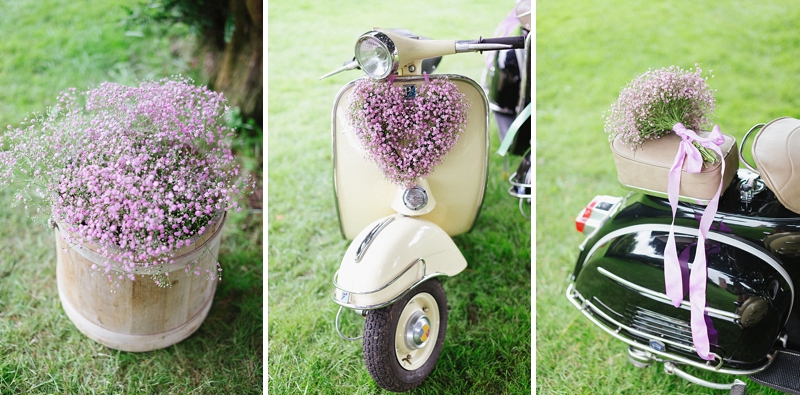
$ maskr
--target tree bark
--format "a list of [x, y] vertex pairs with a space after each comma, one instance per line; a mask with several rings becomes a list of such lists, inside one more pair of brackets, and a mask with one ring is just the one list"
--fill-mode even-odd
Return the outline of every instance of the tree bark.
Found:
[[253, 118], [259, 126], [263, 126], [263, 0], [221, 0], [216, 3], [222, 6], [227, 6], [235, 27], [229, 42], [225, 42], [225, 21], [216, 21], [202, 30], [206, 39], [202, 49], [206, 52], [204, 67], [211, 89], [223, 93], [232, 107], [239, 107], [244, 119]]

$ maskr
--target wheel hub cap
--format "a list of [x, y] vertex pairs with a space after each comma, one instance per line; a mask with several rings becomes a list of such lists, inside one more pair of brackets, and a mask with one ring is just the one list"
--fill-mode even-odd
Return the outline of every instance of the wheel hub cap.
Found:
[[395, 331], [395, 354], [398, 362], [404, 370], [416, 370], [423, 366], [432, 354], [437, 343], [440, 329], [440, 314], [436, 299], [430, 294], [426, 292], [420, 292], [407, 302], [396, 322]]
[[430, 336], [431, 325], [428, 317], [421, 312], [417, 311], [410, 318], [406, 327], [406, 343], [409, 348], [421, 349], [425, 345]]

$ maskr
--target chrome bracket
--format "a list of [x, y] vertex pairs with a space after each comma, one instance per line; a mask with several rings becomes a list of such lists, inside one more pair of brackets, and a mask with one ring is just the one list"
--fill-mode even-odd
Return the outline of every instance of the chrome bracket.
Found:
[[340, 317], [342, 310], [345, 307], [341, 306], [340, 306], [335, 319], [335, 327], [339, 336], [343, 338], [344, 340], [353, 341], [358, 340], [363, 338], [363, 335], [351, 338], [346, 336], [341, 332], [340, 327]]
[[669, 375], [675, 375], [695, 384], [703, 386], [708, 388], [722, 390], [731, 390], [735, 387], [739, 387], [743, 389], [746, 387], [746, 383], [736, 378], [731, 384], [723, 384], [711, 382], [692, 375], [679, 369], [677, 365], [673, 362], [668, 361], [664, 363], [664, 371]]
[[739, 185], [740, 199], [741, 203], [749, 204], [752, 200], [753, 197], [761, 192], [765, 189], [765, 185], [763, 181], [757, 176], [747, 178], [742, 180]]

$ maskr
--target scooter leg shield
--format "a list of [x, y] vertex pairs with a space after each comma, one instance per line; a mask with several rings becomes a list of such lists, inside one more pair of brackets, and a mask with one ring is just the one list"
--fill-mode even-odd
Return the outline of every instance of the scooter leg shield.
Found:
[[433, 223], [423, 219], [398, 215], [392, 215], [375, 221], [357, 235], [347, 250], [342, 260], [340, 268], [334, 276], [334, 282], [336, 289], [333, 299], [336, 303], [349, 308], [362, 309], [376, 309], [392, 303], [410, 289], [427, 279], [439, 276], [452, 276], [462, 271], [466, 266], [466, 260], [448, 234]]

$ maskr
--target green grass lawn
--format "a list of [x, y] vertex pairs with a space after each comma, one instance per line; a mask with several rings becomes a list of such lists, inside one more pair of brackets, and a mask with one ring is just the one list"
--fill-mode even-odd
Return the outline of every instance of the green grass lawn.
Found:
[[[340, 236], [333, 191], [330, 125], [332, 101], [341, 86], [362, 75], [358, 70], [320, 81], [316, 78], [352, 59], [356, 37], [374, 27], [405, 27], [422, 36], [445, 39], [468, 39], [491, 35], [499, 21], [510, 11], [513, 1], [506, 6], [478, 0], [434, 2], [414, 1], [401, 3], [341, 2], [334, 6], [311, 1], [269, 1], [268, 217], [268, 247], [269, 340], [268, 387], [271, 394], [350, 394], [383, 393], [372, 381], [364, 366], [361, 341], [345, 342], [336, 333], [333, 322], [338, 307], [330, 300], [332, 278], [349, 243]], [[465, 272], [443, 281], [450, 308], [447, 338], [442, 355], [432, 375], [414, 394], [470, 393], [525, 394], [531, 392], [531, 254], [531, 222], [518, 214], [517, 201], [506, 194], [508, 187], [502, 176], [502, 159], [493, 155], [484, 207], [473, 232], [454, 238], [469, 262]], [[484, 60], [478, 53], [445, 57], [437, 73], [461, 73], [479, 81]], [[354, 335], [361, 330], [360, 319], [347, 311], [345, 330]], [[499, 144], [493, 130], [492, 150]], [[311, 26], [314, 30], [303, 30], [299, 26]]]
[[[552, 1], [537, 3], [536, 15], [537, 25], [537, 106], [536, 161], [537, 165], [536, 276], [536, 392], [550, 394], [695, 394], [722, 393], [691, 384], [677, 377], [665, 375], [661, 366], [640, 370], [627, 363], [626, 346], [593, 325], [566, 300], [565, 293], [583, 235], [574, 230], [574, 218], [589, 200], [597, 194], [620, 195], [625, 193], [616, 181], [616, 172], [601, 118], [626, 83], [647, 70], [674, 65], [689, 69], [696, 63], [715, 76], [709, 80], [717, 99], [716, 122], [724, 133], [733, 135], [739, 141], [752, 125], [786, 115], [800, 117], [800, 99], [795, 88], [800, 66], [796, 60], [800, 53], [799, 36], [793, 27], [800, 13], [794, 2], [635, 2]], [[691, 371], [706, 379], [719, 382], [731, 382], [734, 378], [716, 374]], [[773, 394], [779, 392], [748, 382], [748, 393]]]
[[[260, 210], [249, 209], [231, 216], [223, 236], [219, 260], [225, 270], [208, 317], [196, 333], [177, 345], [161, 350], [144, 353], [130, 353], [111, 350], [84, 337], [67, 318], [58, 299], [55, 275], [56, 252], [53, 232], [30, 220], [24, 211], [12, 208], [12, 190], [0, 190], [0, 394], [109, 394], [128, 393], [163, 394], [232, 394], [261, 393], [263, 388], [263, 282], [262, 259], [263, 230]], [[174, 27], [168, 37], [153, 35], [148, 26], [123, 26], [120, 22], [128, 15], [123, 6], [134, 8], [138, 2], [130, 0], [90, 1], [47, 0], [43, 1], [0, 1], [0, 123], [3, 131], [8, 124], [16, 126], [30, 113], [43, 111], [54, 104], [59, 92], [70, 87], [84, 89], [104, 81], [133, 84], [136, 79], [158, 78], [180, 73], [195, 77], [199, 74], [190, 68], [191, 59], [186, 57], [192, 42], [187, 28]], [[260, 173], [260, 159], [252, 149], [241, 149], [247, 169]]]

